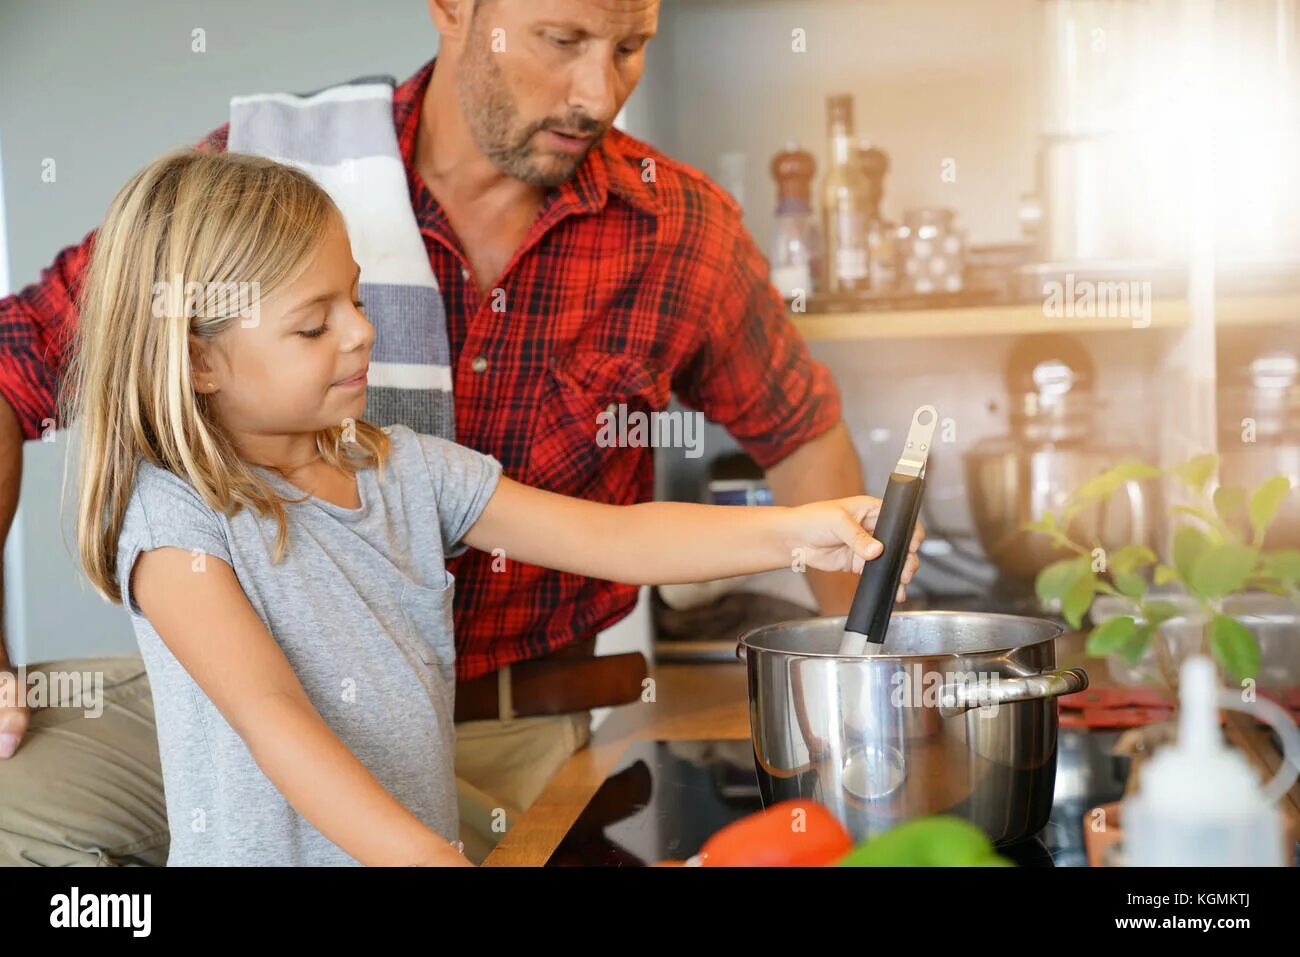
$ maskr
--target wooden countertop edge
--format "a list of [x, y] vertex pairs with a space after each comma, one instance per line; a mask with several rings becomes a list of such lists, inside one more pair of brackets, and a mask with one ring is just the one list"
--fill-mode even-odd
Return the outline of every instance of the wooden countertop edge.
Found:
[[589, 745], [575, 753], [558, 771], [541, 795], [507, 832], [482, 866], [543, 867], [632, 741], [647, 740], [748, 739], [749, 729], [746, 671], [742, 662], [659, 665], [651, 669], [654, 699], [615, 708], [595, 732]]

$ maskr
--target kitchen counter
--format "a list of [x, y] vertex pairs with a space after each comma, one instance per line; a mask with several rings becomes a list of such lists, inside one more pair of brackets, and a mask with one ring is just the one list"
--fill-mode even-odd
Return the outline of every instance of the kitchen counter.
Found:
[[[543, 866], [633, 741], [664, 740], [749, 739], [746, 669], [742, 661], [722, 663], [666, 664], [652, 668], [654, 700], [615, 708], [593, 735], [590, 745], [575, 754], [559, 771], [532, 807], [514, 824], [484, 862], [484, 866]], [[1085, 660], [1082, 649], [1083, 634], [1075, 633], [1058, 638], [1058, 668], [1084, 664], [1095, 679], [1105, 675], [1105, 662]]]
[[576, 753], [553, 778], [547, 788], [484, 861], [484, 866], [543, 866], [632, 741], [640, 740], [749, 739], [749, 725], [745, 665], [740, 661], [730, 663], [669, 664], [651, 668], [653, 700], [615, 708], [593, 735], [590, 745]]
[[[749, 704], [744, 662], [665, 663], [652, 668], [654, 700], [616, 707], [591, 737], [591, 743], [567, 761], [531, 808], [514, 824], [484, 862], [484, 866], [543, 867], [635, 741], [744, 741], [749, 739]], [[1227, 713], [1227, 737], [1263, 775], [1272, 775], [1281, 758], [1268, 736], [1243, 716]], [[1084, 633], [1074, 631], [1057, 639], [1057, 668], [1086, 667], [1092, 690], [1113, 688], [1106, 662], [1083, 654]], [[1281, 805], [1293, 833], [1300, 836], [1300, 783], [1296, 784]], [[1075, 735], [1087, 729], [1075, 728]]]

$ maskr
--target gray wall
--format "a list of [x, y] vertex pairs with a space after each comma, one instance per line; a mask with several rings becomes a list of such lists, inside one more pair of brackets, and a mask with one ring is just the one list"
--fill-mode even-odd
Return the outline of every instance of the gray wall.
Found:
[[[81, 239], [101, 218], [113, 194], [138, 167], [169, 148], [192, 143], [226, 120], [231, 95], [273, 89], [308, 91], [350, 77], [380, 72], [406, 77], [437, 52], [438, 39], [421, 0], [302, 0], [195, 2], [173, 0], [0, 0], [0, 125], [11, 284], [16, 289], [33, 280], [61, 247]], [[81, 577], [72, 559], [72, 503], [68, 495], [61, 524], [59, 492], [69, 437], [60, 433], [54, 443], [27, 443], [19, 524], [7, 548], [7, 628], [16, 661], [35, 661], [75, 655], [132, 651], [136, 645], [123, 609], [104, 603]], [[191, 52], [191, 30], [206, 30], [206, 53]], [[56, 182], [41, 182], [44, 159], [56, 160]]]
[[[10, 287], [15, 290], [34, 280], [60, 249], [79, 240], [99, 222], [114, 193], [137, 168], [168, 149], [194, 142], [226, 120], [230, 96], [268, 90], [306, 91], [359, 75], [389, 73], [403, 80], [437, 52], [439, 40], [423, 0], [224, 0], [219, 3], [181, 0], [0, 0], [0, 152]], [[5, 619], [10, 652], [17, 663], [135, 651], [135, 641], [123, 609], [100, 600], [84, 579], [73, 557], [73, 493], [59, 494], [74, 430], [53, 434], [54, 442], [27, 442], [20, 510], [5, 550], [6, 584]], [[648, 629], [644, 603], [637, 613], [601, 637], [601, 652], [646, 648]], [[628, 105], [624, 122], [638, 135], [648, 135], [636, 125], [647, 112], [639, 92]], [[41, 182], [42, 163], [49, 157], [55, 160], [56, 182]], [[206, 52], [192, 51], [192, 30], [205, 30]]]
[[[954, 206], [975, 244], [1017, 240], [1020, 193], [1031, 189], [1039, 112], [1037, 48], [1043, 0], [666, 0], [655, 70], [646, 77], [659, 103], [678, 105], [657, 111], [656, 145], [722, 181], [721, 154], [744, 154], [746, 222], [765, 251], [776, 197], [769, 161], [789, 139], [797, 140], [817, 158], [819, 174], [827, 166], [825, 97], [841, 91], [855, 96], [855, 132], [891, 154], [891, 167], [885, 182], [884, 212], [897, 220], [908, 206]], [[792, 31], [799, 29], [807, 39], [805, 52], [792, 51]], [[955, 182], [941, 177], [941, 164], [950, 157], [956, 164]]]

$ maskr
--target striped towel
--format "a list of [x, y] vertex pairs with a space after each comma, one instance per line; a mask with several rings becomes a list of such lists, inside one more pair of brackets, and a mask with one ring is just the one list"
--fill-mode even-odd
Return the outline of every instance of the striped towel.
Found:
[[376, 334], [368, 378], [366, 419], [380, 426], [402, 423], [419, 432], [455, 440], [452, 387], [445, 308], [410, 202], [406, 175], [393, 122], [394, 77], [365, 77], [309, 94], [277, 93], [235, 97], [231, 101], [228, 151], [264, 156], [304, 170], [327, 191], [344, 216], [354, 257], [361, 268], [360, 292]]

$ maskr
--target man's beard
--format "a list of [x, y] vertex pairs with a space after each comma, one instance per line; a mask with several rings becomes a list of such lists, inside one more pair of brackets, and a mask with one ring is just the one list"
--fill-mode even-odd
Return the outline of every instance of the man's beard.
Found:
[[[459, 66], [457, 94], [468, 125], [478, 148], [503, 172], [530, 185], [549, 189], [568, 181], [607, 131], [606, 125], [582, 113], [565, 120], [549, 118], [526, 125], [521, 120], [485, 37], [472, 36]], [[532, 138], [539, 130], [551, 129], [592, 137], [591, 145], [579, 155], [535, 151]]]

